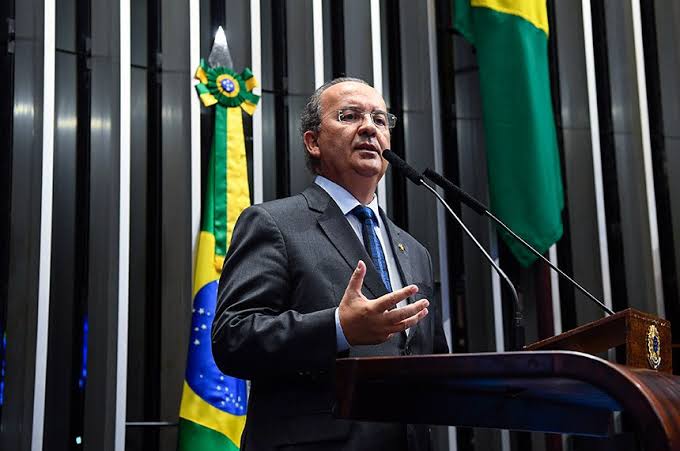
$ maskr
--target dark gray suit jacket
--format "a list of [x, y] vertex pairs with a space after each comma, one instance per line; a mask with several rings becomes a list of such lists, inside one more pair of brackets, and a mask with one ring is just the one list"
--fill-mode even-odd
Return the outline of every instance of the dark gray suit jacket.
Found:
[[363, 290], [369, 300], [384, 295], [386, 290], [365, 249], [339, 208], [326, 192], [317, 185], [312, 185], [299, 195], [250, 207], [243, 212], [236, 224], [220, 281], [212, 345], [215, 360], [221, 372], [252, 381], [246, 427], [242, 441], [242, 450], [299, 449], [394, 449], [388, 442], [400, 434], [407, 437], [410, 449], [427, 449], [427, 430], [419, 427], [352, 422], [333, 418], [333, 371], [335, 359], [342, 356], [364, 356], [444, 353], [448, 351], [442, 328], [440, 310], [433, 299], [432, 261], [425, 248], [383, 215], [404, 285], [414, 283], [420, 290], [409, 303], [425, 297], [431, 301], [430, 314], [410, 330], [409, 336], [396, 334], [389, 342], [374, 346], [355, 346], [341, 356], [337, 354], [334, 314], [357, 262], [361, 259], [368, 265]]

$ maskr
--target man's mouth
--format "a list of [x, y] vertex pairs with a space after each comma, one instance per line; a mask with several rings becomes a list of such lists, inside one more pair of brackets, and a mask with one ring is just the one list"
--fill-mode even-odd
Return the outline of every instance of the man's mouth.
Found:
[[378, 146], [370, 143], [362, 143], [355, 146], [355, 149], [360, 150], [365, 150], [375, 152], [379, 154], [381, 154], [381, 152]]

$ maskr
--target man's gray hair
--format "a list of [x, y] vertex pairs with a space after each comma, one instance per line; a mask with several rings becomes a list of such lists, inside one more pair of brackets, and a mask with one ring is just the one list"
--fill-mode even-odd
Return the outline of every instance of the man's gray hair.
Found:
[[361, 79], [352, 77], [339, 77], [327, 82], [318, 88], [309, 98], [300, 115], [300, 124], [299, 129], [303, 142], [303, 148], [305, 152], [307, 168], [315, 175], [319, 164], [319, 160], [311, 156], [304, 145], [304, 133], [311, 130], [315, 135], [319, 132], [322, 116], [320, 101], [322, 95], [325, 90], [334, 85], [345, 82], [354, 82], [363, 84], [370, 86], [367, 82]]

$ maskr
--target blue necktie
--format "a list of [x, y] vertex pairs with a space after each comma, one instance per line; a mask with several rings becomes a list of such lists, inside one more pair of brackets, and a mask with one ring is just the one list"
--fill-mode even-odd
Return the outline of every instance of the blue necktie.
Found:
[[362, 223], [362, 232], [364, 245], [375, 266], [379, 273], [388, 292], [392, 291], [388, 270], [384, 254], [379, 240], [375, 232], [375, 226], [379, 225], [376, 217], [373, 211], [368, 207], [359, 205], [350, 212]]

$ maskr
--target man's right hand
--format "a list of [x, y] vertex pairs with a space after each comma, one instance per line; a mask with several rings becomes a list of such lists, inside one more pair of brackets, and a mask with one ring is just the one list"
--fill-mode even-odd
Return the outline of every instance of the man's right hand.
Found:
[[386, 341], [394, 334], [405, 330], [413, 326], [428, 314], [429, 300], [423, 299], [401, 308], [393, 309], [399, 302], [416, 293], [419, 289], [413, 284], [373, 300], [367, 299], [361, 291], [366, 271], [366, 264], [360, 260], [350, 279], [338, 309], [340, 323], [345, 337], [350, 345], [368, 345], [382, 343]]

